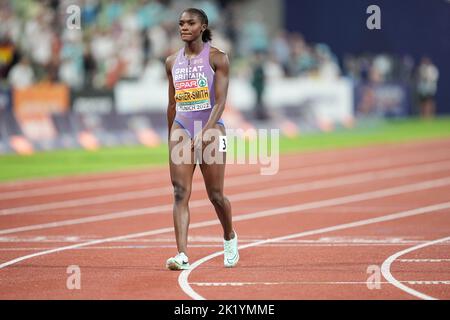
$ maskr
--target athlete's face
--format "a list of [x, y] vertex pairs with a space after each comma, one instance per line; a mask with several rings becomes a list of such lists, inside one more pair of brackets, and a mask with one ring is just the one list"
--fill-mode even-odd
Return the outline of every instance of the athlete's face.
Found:
[[200, 18], [196, 14], [192, 14], [188, 12], [184, 12], [180, 17], [179, 24], [179, 28], [181, 39], [186, 42], [190, 42], [196, 39], [201, 36], [202, 32], [206, 29], [206, 25], [202, 23]]

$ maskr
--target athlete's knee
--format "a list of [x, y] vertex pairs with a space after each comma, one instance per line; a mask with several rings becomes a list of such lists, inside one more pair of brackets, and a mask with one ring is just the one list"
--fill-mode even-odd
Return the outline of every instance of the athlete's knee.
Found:
[[208, 193], [209, 199], [213, 205], [223, 206], [225, 202], [225, 198], [226, 199], [222, 191], [218, 190], [213, 190]]
[[190, 189], [183, 185], [178, 183], [173, 183], [173, 188], [174, 199], [176, 203], [188, 202], [190, 195]]

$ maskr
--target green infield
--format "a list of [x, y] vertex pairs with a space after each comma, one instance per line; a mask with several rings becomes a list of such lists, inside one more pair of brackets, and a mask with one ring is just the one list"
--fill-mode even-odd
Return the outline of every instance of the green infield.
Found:
[[[0, 181], [7, 181], [40, 177], [49, 177], [71, 175], [96, 172], [104, 172], [122, 169], [129, 169], [165, 165], [168, 160], [167, 144], [154, 148], [149, 148], [142, 146], [126, 146], [110, 148], [103, 148], [96, 151], [74, 150], [65, 150], [41, 152], [28, 156], [21, 156], [13, 154], [0, 156]], [[410, 119], [406, 120], [372, 121], [359, 121], [355, 127], [351, 129], [340, 128], [334, 131], [326, 133], [316, 133], [302, 134], [293, 138], [280, 137], [280, 153], [286, 153], [329, 149], [345, 148], [370, 145], [403, 142], [437, 138], [450, 137], [450, 117], [441, 117], [433, 120]], [[233, 148], [233, 143], [229, 147]]]

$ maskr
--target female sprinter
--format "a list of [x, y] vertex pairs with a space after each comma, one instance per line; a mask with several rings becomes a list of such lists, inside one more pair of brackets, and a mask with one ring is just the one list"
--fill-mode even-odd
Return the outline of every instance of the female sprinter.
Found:
[[[198, 160], [204, 180], [208, 196], [215, 209], [217, 215], [223, 228], [224, 236], [224, 267], [234, 267], [239, 259], [237, 234], [233, 229], [231, 207], [229, 200], [223, 194], [226, 153], [219, 150], [220, 140], [226, 135], [224, 124], [220, 117], [224, 110], [228, 87], [229, 77], [229, 63], [227, 55], [218, 49], [210, 45], [211, 37], [211, 32], [208, 28], [208, 19], [204, 11], [192, 7], [182, 12], [179, 21], [179, 29], [181, 37], [185, 44], [178, 52], [167, 58], [166, 63], [166, 70], [169, 82], [168, 124], [169, 135], [170, 169], [171, 180], [174, 190], [174, 200], [173, 215], [178, 254], [168, 259], [165, 266], [171, 270], [183, 270], [189, 268], [189, 264], [187, 248], [188, 230], [190, 215], [188, 204], [191, 192], [192, 178]], [[204, 151], [207, 146], [211, 149], [210, 142], [221, 161], [212, 162], [204, 158]], [[188, 155], [189, 161], [175, 161], [174, 155], [179, 156], [179, 152], [171, 152], [180, 149], [180, 144], [185, 144], [183, 149]], [[195, 157], [201, 150], [200, 161]]]

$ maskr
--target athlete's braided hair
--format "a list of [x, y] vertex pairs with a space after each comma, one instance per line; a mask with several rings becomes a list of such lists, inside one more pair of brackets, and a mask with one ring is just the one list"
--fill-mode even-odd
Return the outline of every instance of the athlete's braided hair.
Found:
[[207, 26], [207, 27], [203, 33], [202, 36], [202, 40], [203, 42], [207, 42], [212, 40], [212, 33], [210, 29], [208, 28], [208, 18], [206, 14], [202, 9], [194, 8], [189, 8], [185, 10], [182, 12], [186, 12], [197, 15], [201, 20], [202, 24], [206, 24]]

